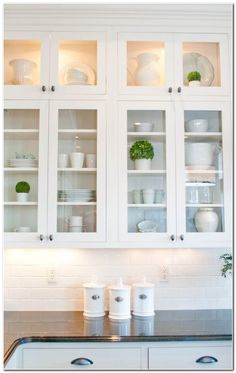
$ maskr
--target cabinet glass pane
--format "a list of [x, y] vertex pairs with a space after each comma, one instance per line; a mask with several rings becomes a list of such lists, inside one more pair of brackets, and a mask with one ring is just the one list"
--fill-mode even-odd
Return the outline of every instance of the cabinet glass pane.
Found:
[[59, 84], [64, 85], [97, 85], [97, 42], [95, 41], [65, 40], [60, 42], [59, 47]]
[[[183, 82], [185, 86], [194, 86], [199, 85], [203, 87], [217, 87], [221, 86], [221, 77], [220, 70], [221, 72], [220, 59], [220, 47], [219, 43], [211, 42], [184, 42], [182, 51], [183, 53]], [[193, 76], [188, 78], [188, 74], [197, 71], [200, 75], [200, 83], [193, 82], [189, 84], [189, 80], [195, 80]]]
[[[23, 109], [6, 109], [4, 112], [4, 199], [5, 232], [12, 232], [17, 231], [22, 232], [37, 232], [38, 190], [38, 162], [39, 140], [39, 110]], [[18, 185], [16, 193], [16, 185], [20, 182], [25, 182]], [[27, 183], [30, 188], [29, 193], [27, 189]]]
[[159, 87], [165, 85], [165, 46], [163, 42], [159, 41], [127, 41], [127, 86], [154, 86]]
[[4, 43], [4, 84], [9, 85], [40, 85], [40, 74], [41, 52], [41, 42], [36, 40], [6, 40]]
[[224, 201], [223, 178], [223, 159], [222, 136], [222, 121], [221, 112], [217, 111], [185, 111], [185, 161], [186, 177], [185, 181], [186, 185], [186, 228], [187, 232], [222, 232], [225, 230], [224, 223]]
[[[128, 232], [140, 232], [144, 233], [151, 232], [166, 232], [166, 144], [165, 121], [165, 112], [160, 110], [128, 110], [127, 117], [127, 134], [128, 156], [127, 162], [128, 174]], [[139, 159], [143, 155], [143, 147], [152, 147], [154, 154], [153, 159]], [[146, 154], [150, 153], [148, 148]]]
[[96, 200], [97, 178], [96, 158], [97, 154], [97, 110], [73, 110], [64, 109], [59, 111], [58, 149], [58, 175], [57, 179], [58, 188], [57, 197], [58, 209], [57, 228], [58, 232], [68, 232], [72, 233], [89, 232], [96, 232], [96, 221], [97, 217]]

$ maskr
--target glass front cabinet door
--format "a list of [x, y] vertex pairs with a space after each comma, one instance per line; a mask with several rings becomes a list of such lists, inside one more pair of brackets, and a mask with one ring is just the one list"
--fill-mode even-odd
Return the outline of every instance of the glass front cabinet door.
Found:
[[226, 35], [210, 34], [181, 34], [174, 35], [175, 57], [175, 87], [177, 88], [177, 92], [186, 95], [196, 96], [197, 95], [224, 95], [229, 94], [230, 84], [229, 70], [230, 72], [229, 59], [228, 39]]
[[[45, 99], [48, 90], [49, 74], [49, 38], [48, 33], [38, 32], [7, 32], [4, 38], [4, 78], [5, 98], [8, 99], [25, 97], [30, 99], [39, 98]], [[43, 98], [42, 93], [44, 93]]]
[[56, 101], [51, 103], [49, 146], [50, 151], [49, 164], [49, 170], [48, 215], [50, 218], [48, 223], [49, 239], [59, 242], [73, 241], [77, 243], [87, 241], [105, 241], [106, 181], [106, 167], [105, 163], [106, 155], [106, 128], [104, 104], [95, 102], [74, 102]]
[[4, 215], [4, 228], [6, 241], [17, 244], [31, 242], [44, 243], [47, 227], [47, 166], [48, 134], [47, 118], [48, 106], [45, 102], [22, 101], [6, 101], [4, 112]]
[[231, 193], [232, 188], [231, 179], [232, 130], [230, 116], [230, 106], [226, 103], [194, 103], [190, 102], [177, 107], [176, 140], [177, 180], [176, 178], [177, 192], [177, 237], [183, 241], [183, 245], [205, 243], [206, 247], [214, 242], [219, 245], [226, 244], [228, 241], [230, 247], [232, 206]]
[[119, 221], [120, 237], [121, 241], [134, 241], [143, 246], [145, 242], [156, 247], [165, 243], [175, 241], [175, 195], [173, 187], [175, 180], [175, 140], [173, 128], [173, 116], [170, 104], [162, 103], [130, 102], [128, 103], [120, 103], [119, 118], [120, 135], [119, 146], [122, 150], [119, 161], [119, 183], [120, 187], [119, 204]]

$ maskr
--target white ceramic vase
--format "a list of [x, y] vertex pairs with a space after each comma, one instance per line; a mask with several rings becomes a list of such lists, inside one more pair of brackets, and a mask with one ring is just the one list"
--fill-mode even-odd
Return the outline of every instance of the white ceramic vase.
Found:
[[150, 170], [151, 168], [151, 159], [137, 159], [134, 161], [135, 169], [136, 170]]
[[216, 232], [218, 227], [219, 219], [217, 214], [214, 210], [213, 208], [199, 208], [198, 211], [195, 216], [195, 225], [198, 232]]
[[196, 80], [192, 81], [189, 82], [189, 87], [199, 87], [200, 85], [200, 81]]
[[151, 53], [141, 53], [134, 59], [136, 60], [138, 65], [134, 73], [134, 75], [135, 83], [140, 86], [158, 86], [159, 84], [159, 71], [157, 63], [159, 59], [159, 56], [155, 54]]
[[27, 202], [29, 197], [29, 193], [17, 193], [17, 202]]

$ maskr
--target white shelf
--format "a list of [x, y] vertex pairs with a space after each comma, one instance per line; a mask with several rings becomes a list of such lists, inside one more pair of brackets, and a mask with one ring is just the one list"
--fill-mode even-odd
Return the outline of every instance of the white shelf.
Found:
[[201, 207], [205, 208], [204, 207], [208, 208], [223, 207], [225, 206], [222, 204], [186, 204], [186, 207], [191, 208], [203, 208]]
[[128, 132], [127, 135], [128, 135], [128, 139], [133, 141], [142, 139], [142, 138], [155, 141], [161, 141], [165, 140], [166, 136], [166, 133], [164, 132]]
[[4, 172], [18, 173], [21, 172], [19, 173], [26, 172], [37, 172], [38, 170], [38, 168], [32, 167], [5, 167], [4, 170]]
[[166, 206], [166, 204], [157, 204], [159, 203], [153, 204], [146, 204], [142, 203], [144, 204], [128, 204], [128, 207], [131, 208], [165, 208]]
[[188, 174], [222, 174], [223, 172], [224, 171], [214, 170], [185, 170], [185, 173]]
[[95, 173], [97, 170], [97, 168], [71, 168], [67, 167], [69, 168], [58, 168], [58, 172], [73, 172], [88, 173]]
[[38, 139], [39, 131], [40, 130], [34, 129], [7, 129], [5, 130], [4, 131], [4, 136], [5, 140], [34, 140]]
[[73, 129], [69, 130], [65, 129], [60, 129], [62, 130], [58, 130], [58, 135], [60, 135], [60, 139], [68, 140], [75, 139], [78, 135], [78, 141], [81, 140], [94, 140], [96, 139], [97, 131], [96, 129], [92, 129], [84, 130], [80, 129], [80, 130]]
[[36, 202], [19, 202], [16, 201], [12, 202], [4, 202], [4, 205], [9, 206], [36, 206], [39, 204]]
[[166, 170], [129, 170], [127, 171], [129, 175], [149, 175], [162, 174], [166, 174]]
[[69, 205], [74, 206], [96, 206], [96, 202], [57, 202], [57, 205], [60, 206], [71, 206]]
[[197, 142], [197, 139], [204, 140], [204, 139], [209, 140], [209, 139], [218, 140], [222, 138], [222, 132], [185, 132], [184, 135], [185, 139], [192, 138], [194, 138]]

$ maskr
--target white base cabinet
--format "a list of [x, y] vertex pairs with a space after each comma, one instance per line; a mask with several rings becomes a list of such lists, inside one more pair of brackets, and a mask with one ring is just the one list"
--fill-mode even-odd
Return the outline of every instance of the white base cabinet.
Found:
[[5, 366], [5, 370], [232, 370], [232, 345], [231, 341], [194, 341], [186, 342], [181, 342], [109, 342], [89, 342], [85, 343], [73, 342], [33, 342], [20, 345]]

